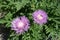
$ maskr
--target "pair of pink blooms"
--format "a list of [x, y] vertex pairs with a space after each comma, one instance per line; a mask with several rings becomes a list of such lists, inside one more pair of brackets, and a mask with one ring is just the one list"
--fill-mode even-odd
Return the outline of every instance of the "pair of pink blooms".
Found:
[[[14, 30], [17, 32], [15, 33], [21, 34], [25, 32], [26, 30], [27, 32], [30, 27], [30, 22], [27, 17], [23, 16], [15, 18], [11, 23], [12, 23], [11, 27], [13, 31]], [[38, 24], [43, 24], [47, 23], [47, 21], [48, 17], [46, 12], [42, 10], [37, 10], [32, 14], [34, 22]]]

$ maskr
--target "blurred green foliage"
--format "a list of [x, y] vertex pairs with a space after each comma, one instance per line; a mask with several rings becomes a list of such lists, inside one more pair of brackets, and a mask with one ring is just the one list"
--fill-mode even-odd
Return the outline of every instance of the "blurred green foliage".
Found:
[[[0, 19], [0, 24], [4, 24], [7, 28], [10, 28], [11, 24], [11, 22], [15, 17], [19, 16], [23, 16], [24, 15], [29, 18], [29, 19], [31, 23], [30, 22], [31, 26], [30, 24], [30, 29], [28, 31], [21, 35], [16, 34], [15, 32], [11, 30], [10, 32], [10, 36], [9, 36], [8, 40], [60, 40], [60, 0], [0, 0], [0, 11], [2, 10], [2, 12], [7, 12], [6, 13], [5, 16], [1, 18]], [[35, 10], [39, 10], [37, 9], [41, 9], [46, 11], [48, 15], [48, 22], [46, 24], [42, 25], [42, 26], [34, 23], [32, 18], [32, 14]], [[3, 14], [4, 14], [5, 13], [3, 13]], [[33, 22], [33, 23], [32, 24], [32, 22]], [[0, 13], [1, 13], [1, 12], [0, 12]]]

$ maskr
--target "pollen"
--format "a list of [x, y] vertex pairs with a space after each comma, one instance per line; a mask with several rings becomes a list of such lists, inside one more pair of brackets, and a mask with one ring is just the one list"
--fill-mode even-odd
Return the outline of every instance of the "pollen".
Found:
[[42, 15], [38, 15], [37, 17], [39, 20], [43, 19]]
[[24, 23], [23, 22], [19, 22], [18, 25], [18, 27], [23, 27], [24, 25]]

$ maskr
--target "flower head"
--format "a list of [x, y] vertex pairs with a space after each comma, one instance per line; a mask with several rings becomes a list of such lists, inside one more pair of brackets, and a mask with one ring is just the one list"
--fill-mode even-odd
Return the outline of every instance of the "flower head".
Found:
[[32, 15], [35, 23], [42, 24], [48, 23], [47, 22], [48, 17], [46, 12], [42, 10], [36, 10]]
[[19, 17], [15, 18], [11, 23], [12, 23], [11, 27], [13, 31], [14, 29], [16, 32], [17, 33], [21, 34], [25, 32], [26, 31], [28, 31], [29, 27], [30, 24], [28, 23], [30, 23], [28, 19], [24, 16]]

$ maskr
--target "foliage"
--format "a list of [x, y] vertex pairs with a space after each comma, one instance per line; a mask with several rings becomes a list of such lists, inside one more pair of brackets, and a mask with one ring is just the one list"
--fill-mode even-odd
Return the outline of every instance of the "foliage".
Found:
[[[15, 17], [19, 16], [23, 16], [24, 15], [29, 18], [29, 19], [31, 23], [30, 22], [31, 26], [30, 24], [30, 28], [27, 33], [26, 31], [24, 34], [20, 35], [16, 34], [15, 32], [11, 30], [10, 32], [10, 36], [9, 36], [8, 40], [50, 40], [48, 39], [55, 40], [60, 40], [60, 2], [59, 4], [60, 0], [0, 0], [0, 11], [3, 10], [1, 11], [6, 13], [4, 17], [0, 18], [0, 24], [6, 24], [4, 25], [8, 28], [10, 28], [11, 24], [11, 22]], [[42, 25], [42, 26], [34, 23], [32, 18], [32, 14], [35, 10], [39, 10], [37, 9], [41, 9], [46, 11], [48, 15], [48, 22], [46, 24]], [[4, 13], [3, 14], [4, 16]]]

